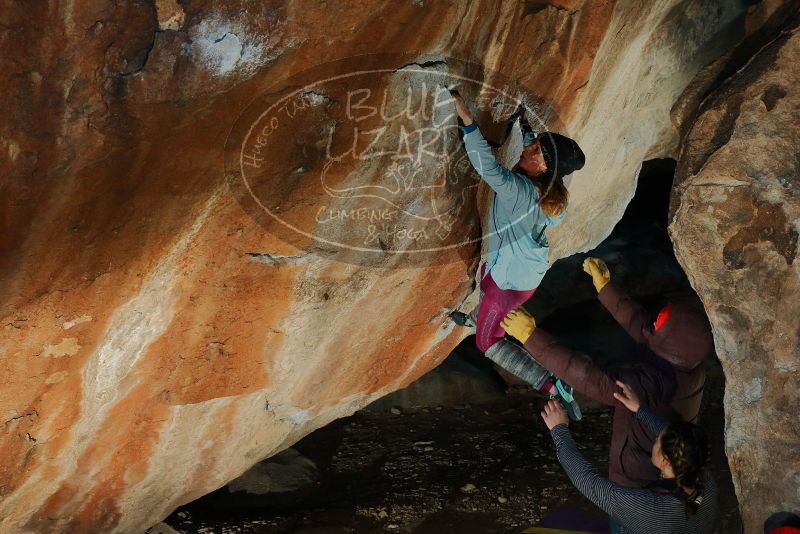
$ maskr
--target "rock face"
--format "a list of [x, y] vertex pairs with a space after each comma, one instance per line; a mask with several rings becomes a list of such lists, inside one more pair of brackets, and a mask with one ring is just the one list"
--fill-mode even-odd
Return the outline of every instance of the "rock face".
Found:
[[726, 375], [726, 448], [747, 532], [761, 532], [763, 521], [775, 511], [800, 509], [800, 419], [796, 411], [800, 401], [797, 385], [800, 380], [800, 261], [798, 257], [798, 233], [800, 229], [800, 163], [797, 152], [800, 145], [800, 72], [796, 66], [800, 51], [800, 35], [795, 24], [757, 54], [750, 62], [705, 100], [684, 144], [678, 166], [672, 206], [674, 217], [670, 230], [678, 258], [704, 303], [713, 327], [716, 347]]
[[[607, 235], [633, 193], [639, 162], [674, 151], [679, 137], [668, 111], [697, 71], [743, 36], [745, 2], [659, 0], [640, 6], [593, 0], [435, 2], [409, 1], [310, 3], [301, 0], [158, 2], [89, 0], [31, 7], [23, 3], [5, 7], [1, 15], [0, 191], [0, 418], [0, 532], [135, 532], [158, 521], [179, 505], [220, 486], [311, 431], [411, 382], [439, 363], [464, 334], [445, 322], [446, 313], [469, 294], [479, 248], [477, 240], [437, 251], [434, 261], [410, 261], [398, 243], [417, 205], [404, 198], [407, 218], [366, 262], [353, 251], [314, 242], [323, 194], [318, 186], [327, 132], [356, 107], [309, 88], [286, 114], [302, 110], [302, 119], [272, 138], [269, 121], [251, 139], [259, 150], [278, 137], [285, 142], [248, 154], [260, 168], [256, 184], [274, 183], [257, 200], [285, 210], [260, 223], [239, 177], [226, 165], [226, 141], [250, 103], [298, 89], [283, 81], [310, 67], [370, 52], [418, 52], [412, 65], [390, 64], [400, 75], [375, 81], [372, 89], [389, 89], [388, 107], [403, 105], [409, 71], [446, 70], [451, 56], [483, 67], [455, 73], [491, 84], [505, 76], [556, 112], [548, 123], [578, 139], [590, 161], [571, 181], [572, 201], [567, 221], [551, 236], [554, 258], [591, 247]], [[336, 201], [340, 237], [369, 229], [343, 192], [384, 186], [373, 162], [339, 160], [324, 192]], [[447, 181], [435, 200], [454, 209], [436, 222], [479, 238], [475, 212], [475, 196]], [[492, 135], [491, 120], [504, 118], [491, 99], [479, 106], [479, 120]], [[276, 236], [287, 220], [313, 231], [289, 242]], [[772, 374], [749, 391], [773, 395]], [[770, 220], [777, 211], [764, 203], [759, 220]], [[780, 88], [765, 99], [781, 110]], [[377, 117], [361, 115], [373, 130], [381, 125]], [[789, 346], [795, 333], [773, 340]], [[483, 94], [474, 87], [464, 92], [472, 98]], [[345, 144], [338, 129], [333, 145]]]

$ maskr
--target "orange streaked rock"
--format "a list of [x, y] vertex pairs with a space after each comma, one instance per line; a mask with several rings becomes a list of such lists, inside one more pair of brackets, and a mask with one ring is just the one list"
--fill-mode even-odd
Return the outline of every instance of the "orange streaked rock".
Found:
[[[115, 3], [92, 1], [55, 4], [33, 11], [19, 5], [3, 14], [0, 161], [0, 415], [4, 424], [0, 440], [0, 532], [136, 531], [156, 522], [178, 505], [206, 493], [317, 428], [403, 386], [438, 364], [465, 334], [444, 320], [469, 295], [480, 243], [440, 251], [428, 263], [378, 251], [365, 262], [357, 250], [333, 250], [303, 234], [288, 242], [275, 237], [282, 222], [257, 223], [243, 200], [244, 190], [226, 165], [226, 140], [239, 117], [258, 96], [292, 89], [279, 83], [316, 65], [366, 53], [405, 53], [424, 68], [428, 62], [447, 68], [448, 57], [479, 66], [464, 74], [491, 84], [505, 77], [553, 108], [551, 125], [577, 138], [588, 156], [587, 167], [571, 180], [572, 202], [566, 223], [551, 235], [555, 257], [588, 248], [609, 233], [634, 191], [637, 168], [645, 157], [674, 152], [678, 140], [668, 110], [697, 70], [741, 36], [716, 31], [737, 21], [741, 8], [706, 9], [703, 2], [658, 1], [645, 12], [609, 1], [340, 2], [315, 5], [300, 0]], [[266, 177], [279, 180], [262, 200], [280, 203], [286, 217], [312, 232], [319, 230], [319, 184], [303, 177], [322, 166], [326, 139], [299, 133], [333, 123], [347, 104], [310, 91], [309, 124], [296, 124], [267, 157]], [[474, 193], [459, 189], [465, 182], [445, 183], [444, 193], [425, 198], [456, 211], [438, 222], [474, 237], [478, 231]], [[379, 185], [384, 162], [345, 164], [326, 186]], [[478, 111], [487, 132], [500, 133], [498, 111], [487, 105]], [[392, 103], [400, 104], [404, 77], [371, 85], [377, 91], [392, 85]], [[407, 228], [392, 227], [388, 246], [406, 247]], [[678, 8], [688, 10], [696, 22], [686, 30]], [[349, 214], [349, 198], [329, 203]]]

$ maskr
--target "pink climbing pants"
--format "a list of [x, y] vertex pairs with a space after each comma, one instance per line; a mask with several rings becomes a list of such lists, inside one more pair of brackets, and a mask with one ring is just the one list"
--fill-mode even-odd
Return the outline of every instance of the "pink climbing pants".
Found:
[[492, 278], [490, 273], [484, 275], [486, 267], [484, 263], [481, 271], [482, 275], [481, 284], [483, 295], [478, 310], [476, 325], [476, 345], [483, 353], [492, 345], [504, 337], [505, 332], [500, 325], [507, 313], [525, 303], [534, 293], [536, 288], [522, 291], [507, 289], [500, 289]]

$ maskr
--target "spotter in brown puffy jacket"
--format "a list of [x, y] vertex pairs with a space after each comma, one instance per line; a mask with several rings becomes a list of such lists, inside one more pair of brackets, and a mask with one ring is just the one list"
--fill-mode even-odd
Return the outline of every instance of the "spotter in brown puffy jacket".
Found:
[[[701, 401], [705, 379], [704, 359], [713, 349], [711, 330], [705, 314], [687, 305], [675, 303], [663, 308], [654, 322], [648, 312], [612, 283], [606, 269], [606, 278], [598, 294], [599, 300], [618, 322], [639, 345], [636, 364], [632, 367], [607, 371], [602, 369], [587, 356], [560, 344], [552, 335], [533, 324], [531, 334], [520, 340], [535, 360], [553, 374], [570, 384], [577, 391], [601, 403], [615, 407], [609, 463], [609, 479], [629, 487], [642, 487], [658, 478], [658, 471], [651, 465], [650, 454], [656, 437], [612, 396], [618, 389], [614, 381], [619, 380], [633, 387], [645, 406], [669, 420], [681, 419], [696, 423]], [[522, 309], [510, 313], [527, 314]]]

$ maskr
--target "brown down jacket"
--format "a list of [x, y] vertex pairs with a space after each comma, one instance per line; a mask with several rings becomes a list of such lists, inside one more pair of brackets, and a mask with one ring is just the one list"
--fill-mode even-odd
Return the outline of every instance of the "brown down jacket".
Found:
[[525, 344], [525, 348], [542, 365], [583, 394], [601, 403], [615, 407], [609, 461], [609, 479], [628, 487], [641, 487], [658, 478], [658, 471], [650, 463], [651, 450], [656, 437], [650, 434], [634, 415], [614, 399], [613, 393], [618, 390], [614, 380], [621, 380], [635, 389], [644, 404], [668, 419], [696, 422], [702, 398], [705, 376], [703, 361], [714, 347], [708, 320], [703, 313], [685, 304], [674, 304], [670, 317], [658, 331], [652, 331], [650, 314], [612, 283], [608, 283], [598, 295], [599, 300], [640, 347], [635, 366], [605, 371], [585, 355], [560, 344], [552, 335], [537, 327]]

